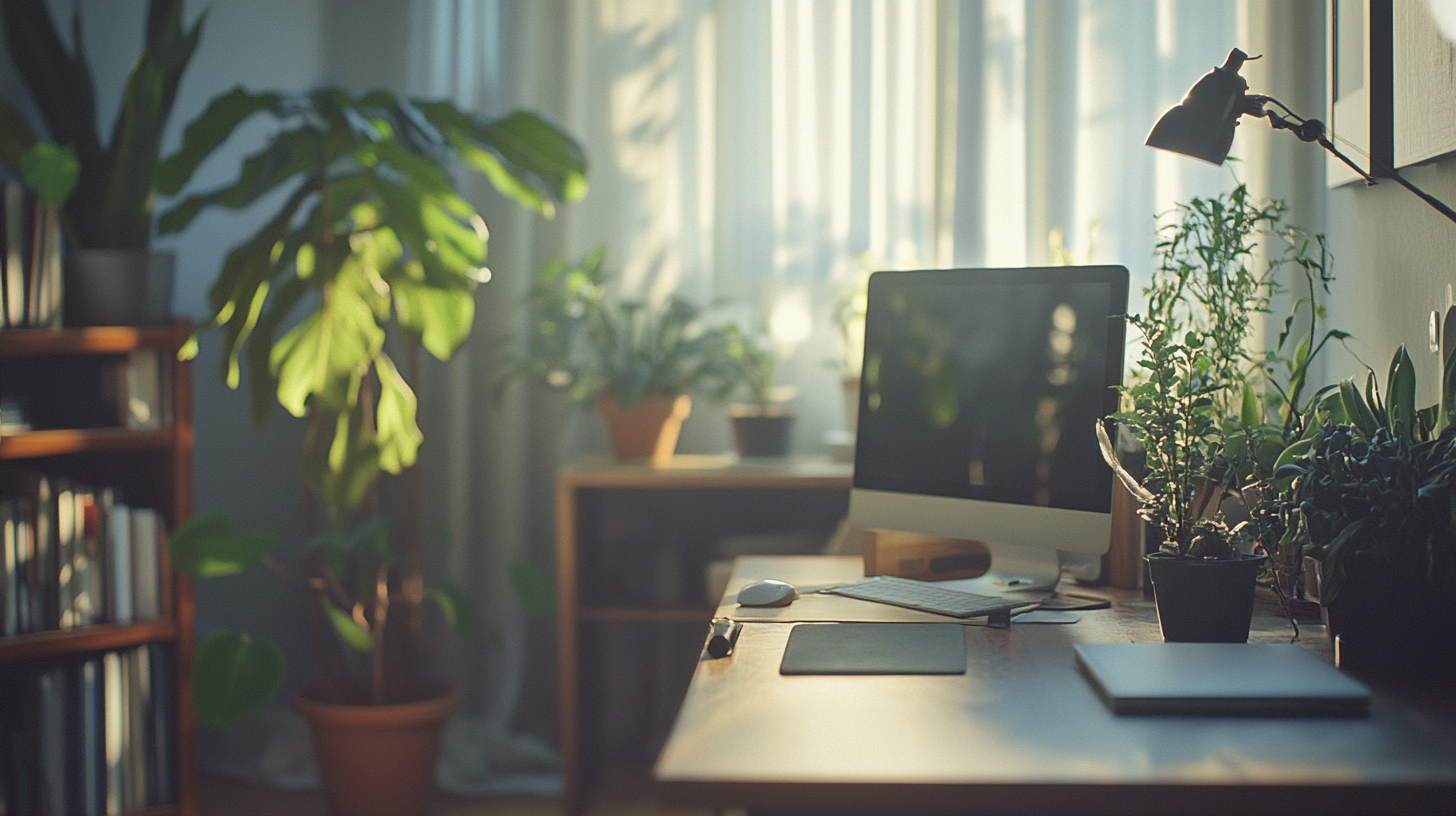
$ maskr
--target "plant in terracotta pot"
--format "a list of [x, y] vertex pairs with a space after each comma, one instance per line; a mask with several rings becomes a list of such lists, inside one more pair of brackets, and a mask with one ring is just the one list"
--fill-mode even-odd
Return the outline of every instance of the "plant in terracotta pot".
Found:
[[177, 194], [186, 184], [197, 161], [184, 166], [161, 156], [162, 141], [181, 80], [200, 41], [202, 19], [188, 29], [183, 26], [183, 0], [151, 0], [147, 7], [144, 44], [126, 79], [117, 115], [104, 145], [98, 135], [96, 92], [90, 68], [81, 47], [82, 20], [78, 10], [73, 21], [73, 50], [66, 50], [44, 0], [6, 0], [0, 7], [10, 59], [39, 116], [41, 128], [29, 123], [17, 108], [0, 99], [0, 157], [29, 181], [38, 146], [54, 143], [74, 168], [75, 189], [62, 206], [63, 231], [67, 242], [65, 320], [68, 325], [163, 322], [170, 314], [172, 257], [150, 253], [156, 196]]
[[1123, 387], [1124, 409], [1111, 417], [1128, 429], [1146, 454], [1145, 473], [1140, 480], [1120, 465], [1105, 427], [1097, 428], [1104, 456], [1140, 504], [1139, 513], [1161, 537], [1159, 552], [1147, 556], [1165, 640], [1246, 641], [1251, 617], [1255, 581], [1264, 557], [1250, 554], [1255, 546], [1244, 524], [1229, 525], [1220, 507], [1239, 473], [1226, 456], [1225, 421], [1244, 408], [1245, 385], [1265, 361], [1245, 349], [1254, 318], [1268, 311], [1274, 261], [1261, 271], [1253, 253], [1259, 238], [1273, 233], [1283, 212], [1279, 204], [1257, 204], [1241, 185], [1227, 195], [1178, 205], [1173, 218], [1160, 230], [1159, 265], [1145, 291], [1146, 311], [1126, 318], [1142, 334], [1138, 381]]
[[1298, 537], [1319, 566], [1319, 600], [1341, 666], [1406, 680], [1451, 680], [1456, 673], [1456, 511], [1456, 353], [1446, 360], [1440, 404], [1418, 409], [1415, 404], [1416, 378], [1414, 363], [1402, 345], [1392, 358], [1383, 395], [1370, 371], [1363, 393], [1348, 379], [1321, 406], [1318, 425], [1278, 475], [1292, 480], [1302, 522]]
[[777, 395], [773, 382], [776, 366], [776, 358], [767, 332], [747, 333], [734, 323], [722, 328], [722, 350], [726, 389], [746, 395], [748, 399], [731, 404], [729, 408], [737, 454], [742, 457], [786, 457], [791, 450], [794, 415]]
[[559, 260], [542, 267], [526, 297], [530, 329], [523, 348], [510, 355], [501, 386], [519, 378], [566, 391], [579, 404], [595, 406], [607, 424], [616, 459], [662, 465], [672, 457], [682, 423], [691, 412], [691, 394], [696, 391], [722, 392], [724, 388], [724, 331], [703, 325], [698, 307], [675, 295], [660, 302], [614, 299], [607, 294], [600, 247], [575, 264]]
[[[304, 482], [328, 509], [328, 529], [305, 546], [298, 583], [308, 594], [308, 625], [324, 681], [295, 695], [295, 706], [312, 721], [326, 796], [333, 812], [423, 813], [427, 807], [440, 726], [459, 694], [425, 675], [422, 641], [426, 605], [435, 605], [448, 621], [463, 622], [462, 593], [426, 585], [424, 544], [416, 532], [420, 487], [412, 469], [422, 442], [412, 381], [421, 349], [444, 361], [467, 339], [474, 323], [475, 287], [486, 278], [486, 229], [475, 208], [459, 195], [447, 163], [457, 160], [488, 177], [499, 191], [543, 215], [585, 193], [586, 161], [572, 138], [534, 114], [517, 111], [500, 120], [482, 120], [445, 102], [409, 100], [380, 90], [356, 96], [333, 87], [298, 95], [256, 94], [238, 89], [219, 97], [187, 132], [178, 160], [196, 162], [246, 118], [269, 115], [279, 127], [265, 148], [245, 161], [234, 183], [181, 201], [158, 221], [163, 232], [180, 230], [207, 207], [244, 208], [273, 189], [288, 192], [279, 210], [228, 255], [208, 300], [213, 314], [181, 352], [195, 355], [198, 336], [216, 329], [222, 334], [221, 377], [237, 388], [244, 363], [249, 367], [255, 420], [266, 420], [275, 401], [308, 424], [300, 457]], [[192, 683], [196, 708], [203, 722], [227, 725], [271, 697], [283, 674], [277, 648], [241, 634], [220, 631], [198, 648]], [[202, 577], [235, 573], [261, 561], [276, 568], [266, 539], [232, 530], [226, 519], [210, 515], [176, 532], [171, 547], [177, 568]], [[511, 575], [532, 609], [548, 584], [523, 565]], [[393, 728], [418, 719], [429, 724], [419, 746], [391, 745]], [[376, 488], [385, 472], [405, 474], [393, 494]], [[369, 747], [382, 741], [382, 764], [365, 765]], [[392, 503], [399, 525], [378, 518]], [[417, 773], [409, 780], [391, 774], [409, 767]], [[419, 795], [407, 804], [394, 796], [404, 791]], [[345, 750], [338, 758], [323, 753], [330, 745]]]

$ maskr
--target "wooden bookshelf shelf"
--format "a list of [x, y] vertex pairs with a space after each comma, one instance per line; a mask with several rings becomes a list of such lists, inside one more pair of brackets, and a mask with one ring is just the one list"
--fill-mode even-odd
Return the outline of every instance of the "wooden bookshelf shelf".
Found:
[[179, 346], [191, 330], [188, 324], [180, 322], [172, 325], [151, 327], [92, 327], [72, 329], [7, 329], [0, 332], [0, 357], [29, 357], [78, 354], [120, 354], [143, 348], [166, 348]]
[[121, 428], [100, 428], [102, 429], [50, 430], [25, 432], [0, 438], [0, 459], [21, 459], [70, 454], [127, 450], [166, 449], [175, 445], [175, 434], [171, 428], [153, 431], [132, 431]]
[[133, 624], [103, 624], [73, 629], [53, 630], [0, 638], [0, 661], [23, 660], [83, 652], [119, 649], [146, 643], [171, 640], [176, 637], [177, 627], [176, 621], [170, 618], [162, 618], [151, 621]]
[[[8, 477], [12, 472], [79, 485], [76, 496], [113, 490], [131, 507], [151, 509], [167, 530], [174, 530], [191, 516], [193, 468], [190, 365], [183, 360], [163, 366], [159, 384], [170, 401], [170, 426], [144, 432], [117, 427], [40, 430], [0, 436], [0, 463]], [[196, 816], [195, 745], [196, 720], [191, 704], [189, 680], [194, 652], [195, 617], [191, 579], [172, 572], [166, 560], [165, 539], [160, 539], [158, 601], [163, 617], [127, 624], [103, 623], [75, 628], [36, 631], [0, 638], [0, 675], [18, 678], [49, 677], [80, 678], [82, 666], [98, 666], [117, 652], [122, 666], [143, 673], [148, 660], [170, 660], [169, 704], [175, 707], [168, 726], [173, 804], [129, 809], [126, 816]], [[190, 323], [179, 321], [163, 326], [0, 330], [0, 360], [20, 371], [51, 371], [70, 362], [59, 358], [118, 356], [154, 349], [161, 358], [174, 354], [191, 333]], [[63, 389], [44, 392], [58, 397], [63, 406], [81, 404], [93, 397]], [[56, 578], [31, 577], [32, 589]], [[86, 424], [85, 420], [62, 419], [62, 414], [46, 414], [52, 419]], [[25, 693], [38, 694], [39, 679]], [[58, 795], [70, 813], [73, 803]], [[59, 536], [51, 538], [53, 548], [61, 545]], [[165, 653], [151, 649], [154, 645], [167, 646]], [[138, 756], [156, 746], [137, 749]], [[6, 493], [7, 500], [23, 498]], [[96, 619], [108, 619], [98, 611]]]

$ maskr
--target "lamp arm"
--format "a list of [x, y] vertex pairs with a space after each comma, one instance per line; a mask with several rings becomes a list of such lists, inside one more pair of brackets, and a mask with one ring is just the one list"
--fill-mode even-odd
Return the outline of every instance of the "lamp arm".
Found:
[[[1272, 128], [1292, 130], [1302, 141], [1317, 143], [1353, 170], [1369, 185], [1375, 185], [1378, 180], [1362, 169], [1335, 147], [1327, 137], [1325, 125], [1317, 119], [1303, 119], [1277, 100], [1267, 96], [1250, 94], [1245, 96], [1246, 103], [1243, 110], [1250, 115], [1268, 118]], [[1392, 168], [1383, 167], [1371, 159], [1372, 169], [1393, 180], [1420, 198], [1451, 221], [1456, 222], [1456, 210], [1411, 183]], [[1270, 102], [1284, 110], [1288, 118], [1263, 107]]]

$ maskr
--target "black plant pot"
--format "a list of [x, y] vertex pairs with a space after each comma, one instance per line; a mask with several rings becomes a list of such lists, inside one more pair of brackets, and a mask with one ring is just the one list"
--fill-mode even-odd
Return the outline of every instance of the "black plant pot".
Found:
[[784, 457], [789, 455], [791, 449], [794, 415], [782, 413], [736, 413], [731, 417], [736, 451], [740, 457]]
[[1153, 553], [1146, 557], [1154, 590], [1160, 625], [1164, 640], [1168, 642], [1202, 642], [1241, 643], [1247, 641], [1252, 615], [1255, 584], [1260, 567], [1264, 560], [1262, 556], [1243, 556], [1234, 560], [1205, 561], [1180, 558], [1162, 553]]
[[1321, 601], [1321, 614], [1334, 648], [1338, 666], [1359, 676], [1407, 685], [1447, 684], [1456, 680], [1456, 591], [1432, 589], [1418, 578], [1403, 579], [1376, 558], [1360, 553], [1348, 570], [1348, 577], [1335, 598]]
[[68, 252], [64, 262], [64, 287], [63, 324], [69, 326], [155, 325], [170, 321], [175, 259], [171, 253], [152, 253], [145, 250], [101, 249], [87, 249]]

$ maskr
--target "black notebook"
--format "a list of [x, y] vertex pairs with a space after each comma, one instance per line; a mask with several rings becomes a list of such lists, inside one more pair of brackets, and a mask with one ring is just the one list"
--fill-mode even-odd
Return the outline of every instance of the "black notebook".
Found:
[[1371, 692], [1365, 686], [1296, 644], [1161, 643], [1119, 644], [1079, 644], [1075, 647], [1077, 665], [1109, 708], [1116, 714], [1287, 716], [1367, 716]]
[[929, 674], [965, 674], [966, 668], [963, 626], [951, 623], [833, 623], [829, 624], [800, 624], [792, 627], [779, 672], [784, 675]]

